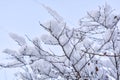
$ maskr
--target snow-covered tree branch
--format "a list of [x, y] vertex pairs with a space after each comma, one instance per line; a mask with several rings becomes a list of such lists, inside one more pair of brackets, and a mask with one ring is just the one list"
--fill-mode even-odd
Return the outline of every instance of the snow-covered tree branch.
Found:
[[[53, 16], [54, 20], [51, 20], [45, 23], [40, 23], [39, 21], [40, 26], [48, 32], [48, 34], [45, 34], [41, 36], [41, 38], [30, 39], [26, 34], [26, 38], [33, 44], [29, 45], [25, 39], [25, 38], [13, 33], [10, 33], [10, 37], [17, 42], [20, 47], [20, 49], [15, 51], [14, 50], [6, 49], [5, 48], [4, 53], [10, 55], [10, 60], [8, 60], [8, 63], [0, 63], [1, 68], [14, 68], [19, 67], [23, 69], [23, 71], [18, 72], [17, 75], [22, 80], [75, 80], [120, 80], [120, 33], [119, 26], [117, 26], [118, 23], [120, 19], [120, 15], [114, 13], [114, 11], [109, 5], [105, 4], [104, 6], [100, 7], [96, 10], [91, 11], [86, 13], [88, 14], [85, 17], [80, 19], [79, 23], [79, 27], [71, 29], [66, 23], [61, 16], [59, 16], [57, 12], [56, 12], [50, 8], [44, 5], [42, 6]], [[48, 46], [53, 47], [56, 49], [49, 48], [43, 46]]]

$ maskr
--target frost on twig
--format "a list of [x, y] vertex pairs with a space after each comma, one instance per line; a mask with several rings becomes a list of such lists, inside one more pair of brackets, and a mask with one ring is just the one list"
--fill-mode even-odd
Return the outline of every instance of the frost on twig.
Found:
[[22, 46], [26, 44], [26, 42], [24, 38], [18, 35], [13, 33], [9, 33], [10, 37], [15, 41], [19, 44], [18, 45]]
[[27, 44], [24, 38], [15, 34], [10, 34], [11, 38], [17, 42], [20, 47], [20, 49], [16, 51], [11, 50], [7, 49], [3, 52], [11, 56], [12, 56], [13, 63], [9, 63], [7, 64], [1, 63], [0, 66], [3, 67], [7, 68], [14, 67], [20, 67], [25, 71], [23, 72], [19, 72], [19, 78], [23, 80], [50, 80], [48, 79], [59, 80], [90, 80], [119, 80], [120, 75], [119, 65], [120, 67], [120, 53], [120, 32], [118, 24], [120, 17], [120, 16], [113, 13], [113, 9], [108, 5], [107, 4], [104, 6], [100, 7], [96, 10], [88, 12], [87, 11], [87, 16], [83, 17], [85, 18], [80, 19], [80, 23], [79, 28], [70, 29], [68, 25], [64, 22], [62, 17], [58, 15], [58, 13], [50, 8], [44, 5], [43, 6], [54, 18], [56, 20], [52, 20], [45, 23], [39, 23], [41, 27], [45, 29], [48, 33], [49, 34], [42, 35], [39, 40], [39, 38], [34, 38], [36, 39], [32, 40], [27, 36], [28, 40], [33, 44], [31, 45]]

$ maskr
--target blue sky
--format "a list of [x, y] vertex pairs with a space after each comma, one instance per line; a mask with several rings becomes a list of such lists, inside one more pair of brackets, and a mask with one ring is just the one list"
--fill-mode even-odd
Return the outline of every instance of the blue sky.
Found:
[[[116, 9], [117, 12], [120, 13], [120, 5], [119, 7], [120, 0], [0, 0], [0, 58], [4, 57], [3, 56], [2, 52], [4, 48], [16, 49], [18, 48], [17, 44], [9, 37], [8, 33], [12, 32], [23, 36], [26, 34], [31, 38], [33, 38], [39, 35], [43, 32], [40, 27], [38, 21], [45, 22], [43, 21], [49, 20], [52, 18], [43, 7], [40, 6], [40, 3], [44, 4], [50, 7], [58, 12], [64, 19], [67, 23], [67, 24], [72, 26], [76, 26], [77, 23], [78, 25], [78, 20], [86, 14], [86, 12], [96, 8], [100, 5], [104, 5], [105, 3], [106, 2], [112, 6], [112, 8]], [[0, 80], [14, 80], [13, 73], [14, 73], [13, 69], [0, 69]], [[1, 58], [0, 60], [2, 60]]]

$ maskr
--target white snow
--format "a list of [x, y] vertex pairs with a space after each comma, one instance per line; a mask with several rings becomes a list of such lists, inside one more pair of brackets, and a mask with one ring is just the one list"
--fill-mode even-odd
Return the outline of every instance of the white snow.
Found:
[[21, 46], [25, 45], [26, 43], [25, 39], [22, 37], [14, 33], [9, 33], [10, 37], [14, 40]]

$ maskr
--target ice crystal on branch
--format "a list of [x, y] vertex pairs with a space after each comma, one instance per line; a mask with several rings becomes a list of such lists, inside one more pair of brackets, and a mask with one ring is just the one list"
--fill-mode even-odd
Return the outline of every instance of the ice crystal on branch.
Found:
[[120, 50], [119, 46], [120, 42], [119, 26], [117, 26], [118, 22], [119, 22], [120, 16], [113, 13], [113, 9], [108, 5], [107, 4], [104, 6], [100, 7], [96, 10], [91, 11], [86, 13], [88, 14], [84, 17], [85, 18], [80, 19], [80, 23], [79, 28], [70, 29], [66, 23], [64, 22], [62, 17], [58, 15], [58, 13], [50, 8], [44, 5], [42, 6], [53, 16], [54, 20], [49, 21], [45, 23], [40, 23], [40, 26], [45, 29], [48, 33], [49, 34], [42, 35], [40, 39], [38, 38], [32, 40], [27, 37], [28, 39], [33, 45], [28, 45], [23, 37], [19, 36], [15, 34], [10, 34], [11, 38], [15, 40], [18, 44], [20, 47], [20, 49], [16, 51], [11, 50], [7, 49], [3, 51], [11, 56], [12, 56], [14, 61], [12, 61], [6, 64], [1, 63], [0, 66], [5, 68], [8, 67], [8, 68], [13, 67], [22, 67], [24, 71], [19, 73], [20, 77], [20, 79], [25, 80], [52, 80], [50, 79], [56, 80], [60, 79], [61, 80], [89, 80], [87, 79], [94, 80], [119, 80], [120, 75], [120, 59], [119, 61], [120, 53], [119, 55]]

